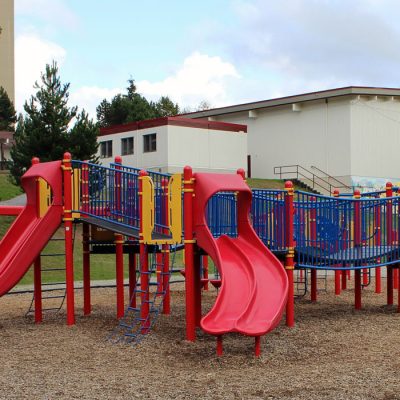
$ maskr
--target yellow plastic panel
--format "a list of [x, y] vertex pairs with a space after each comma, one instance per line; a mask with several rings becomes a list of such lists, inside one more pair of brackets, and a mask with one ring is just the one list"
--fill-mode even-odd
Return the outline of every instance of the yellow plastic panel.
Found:
[[148, 244], [153, 243], [152, 238], [152, 234], [154, 227], [154, 185], [152, 179], [148, 176], [144, 176], [140, 178], [142, 181], [142, 228], [143, 242]]
[[181, 243], [182, 239], [182, 174], [173, 174], [169, 181], [168, 190], [168, 204], [169, 226], [172, 236], [172, 243]]
[[39, 177], [39, 216], [42, 217], [46, 214], [51, 204], [51, 191], [50, 187], [47, 182], [43, 179]]

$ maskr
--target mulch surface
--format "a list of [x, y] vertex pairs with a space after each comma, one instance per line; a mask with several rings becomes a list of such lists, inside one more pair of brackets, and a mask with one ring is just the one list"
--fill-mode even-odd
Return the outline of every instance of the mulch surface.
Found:
[[[43, 324], [35, 325], [32, 318], [24, 316], [30, 301], [30, 295], [7, 296], [0, 299], [0, 399], [9, 399], [386, 399], [400, 399], [400, 317], [395, 308], [385, 306], [385, 294], [375, 295], [371, 287], [363, 290], [363, 311], [353, 311], [353, 292], [349, 289], [339, 297], [334, 295], [330, 282], [328, 292], [319, 293], [319, 302], [313, 305], [307, 297], [296, 302], [296, 328], [290, 329], [282, 323], [277, 329], [262, 339], [262, 356], [256, 359], [253, 355], [254, 339], [233, 334], [224, 336], [224, 356], [215, 356], [215, 338], [198, 331], [198, 341], [191, 343], [184, 340], [184, 294], [182, 286], [173, 285], [173, 310], [171, 316], [160, 316], [153, 332], [137, 346], [110, 343], [106, 338], [115, 325], [115, 294], [113, 289], [99, 289], [92, 292], [93, 314], [89, 317], [81, 316], [82, 299], [81, 291], [77, 291], [77, 324], [72, 327], [65, 326], [65, 312], [45, 315]], [[214, 303], [216, 292], [212, 290], [203, 295], [204, 312]]]

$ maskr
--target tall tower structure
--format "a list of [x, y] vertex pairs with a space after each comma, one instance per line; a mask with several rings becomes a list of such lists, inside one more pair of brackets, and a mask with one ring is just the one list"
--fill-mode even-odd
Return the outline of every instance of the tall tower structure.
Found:
[[0, 87], [2, 85], [15, 105], [15, 94], [14, 71], [14, 0], [0, 0]]

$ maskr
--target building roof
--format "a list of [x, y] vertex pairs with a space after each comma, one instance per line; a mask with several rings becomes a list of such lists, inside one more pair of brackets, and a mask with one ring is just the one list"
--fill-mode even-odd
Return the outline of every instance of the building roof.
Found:
[[400, 88], [384, 88], [372, 87], [351, 86], [345, 87], [307, 93], [253, 102], [217, 108], [184, 114], [181, 114], [185, 117], [190, 118], [205, 118], [219, 115], [228, 114], [259, 109], [304, 102], [353, 95], [376, 96], [400, 96]]
[[99, 136], [103, 136], [112, 134], [132, 131], [168, 125], [205, 129], [217, 130], [233, 132], [247, 132], [247, 127], [246, 125], [204, 120], [194, 120], [189, 118], [179, 117], [163, 117], [161, 118], [153, 119], [112, 126], [110, 127], [100, 128], [100, 132]]

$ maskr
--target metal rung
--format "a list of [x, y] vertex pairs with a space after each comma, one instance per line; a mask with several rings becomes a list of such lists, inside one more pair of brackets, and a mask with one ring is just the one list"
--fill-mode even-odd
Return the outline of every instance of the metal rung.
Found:
[[55, 307], [53, 308], [46, 308], [41, 310], [44, 311], [52, 311], [57, 310], [57, 311], [61, 309], [56, 307]]
[[58, 296], [54, 296], [42, 297], [42, 300], [49, 299], [64, 298], [66, 297], [64, 295], [60, 295]]
[[128, 310], [137, 312], [140, 311], [140, 308], [134, 307], [128, 307]]
[[125, 336], [136, 338], [138, 334], [136, 333], [124, 333]]
[[61, 256], [65, 256], [65, 253], [53, 253], [51, 254], [41, 254], [41, 257], [52, 257]]
[[[52, 282], [48, 283], [42, 283], [42, 286], [48, 286], [55, 285], [53, 286], [60, 285], [64, 285], [67, 283], [63, 282]], [[61, 290], [61, 289], [62, 288], [58, 289]]]
[[155, 301], [148, 300], [144, 300], [143, 299], [142, 304], [153, 304], [154, 302]]
[[50, 268], [45, 268], [40, 271], [42, 272], [57, 271], [65, 271], [65, 267], [61, 268], [56, 268], [58, 267], [53, 268], [49, 267]]
[[132, 329], [135, 328], [131, 325], [121, 322], [120, 321], [119, 326], [125, 328]]

